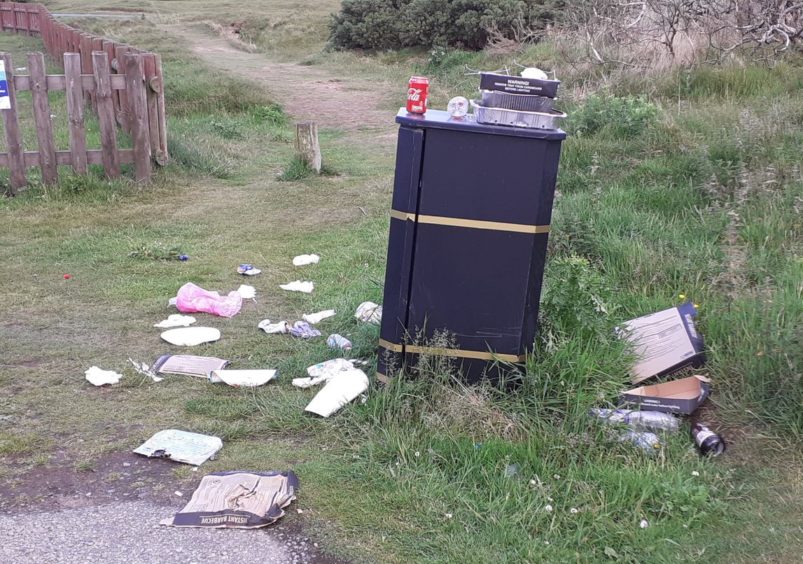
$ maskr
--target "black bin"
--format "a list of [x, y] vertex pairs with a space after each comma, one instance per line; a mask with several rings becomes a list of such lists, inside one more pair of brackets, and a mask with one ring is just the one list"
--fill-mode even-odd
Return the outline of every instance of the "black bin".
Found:
[[414, 371], [419, 355], [447, 357], [467, 382], [475, 382], [484, 377], [501, 378], [531, 350], [536, 334], [539, 303], [549, 228], [563, 131], [517, 128], [477, 124], [472, 118], [454, 119], [447, 112], [430, 110], [422, 116], [409, 114], [402, 108], [395, 119], [401, 126], [399, 131], [379, 351], [378, 378], [385, 379], [404, 369]]

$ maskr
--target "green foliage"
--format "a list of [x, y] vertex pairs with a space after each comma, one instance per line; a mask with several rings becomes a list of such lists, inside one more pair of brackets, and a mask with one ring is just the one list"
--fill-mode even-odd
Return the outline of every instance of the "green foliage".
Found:
[[276, 126], [282, 126], [287, 124], [287, 117], [280, 105], [273, 103], [266, 105], [258, 105], [250, 107], [248, 110], [249, 115], [254, 119], [256, 123], [261, 124], [265, 123]]
[[181, 248], [177, 246], [170, 246], [161, 242], [145, 243], [136, 245], [128, 254], [129, 257], [139, 259], [161, 261], [180, 260], [179, 257], [184, 254]]
[[307, 162], [296, 155], [292, 157], [292, 158], [283, 172], [279, 175], [278, 179], [282, 181], [298, 181], [313, 175], [314, 172]]
[[519, 28], [540, 29], [557, 18], [559, 9], [563, 4], [562, 0], [344, 0], [340, 13], [333, 15], [330, 25], [330, 42], [338, 48], [393, 49], [408, 47], [447, 45], [473, 50], [481, 49], [487, 44], [491, 31], [507, 38], [514, 38]]
[[642, 97], [619, 97], [602, 94], [589, 96], [583, 105], [573, 111], [567, 121], [570, 131], [577, 135], [592, 135], [605, 129], [618, 137], [638, 135], [657, 122], [658, 106]]

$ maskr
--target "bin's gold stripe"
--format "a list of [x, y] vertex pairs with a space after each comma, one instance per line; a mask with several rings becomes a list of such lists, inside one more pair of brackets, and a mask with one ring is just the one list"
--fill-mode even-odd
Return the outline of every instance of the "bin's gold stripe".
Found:
[[507, 362], [521, 362], [526, 359], [526, 355], [516, 355], [495, 353], [487, 351], [476, 351], [461, 349], [451, 349], [439, 347], [428, 347], [413, 345], [403, 345], [391, 343], [383, 339], [379, 339], [379, 345], [388, 350], [398, 353], [405, 352], [405, 353], [455, 357], [464, 358], [486, 360], [499, 360]]
[[511, 223], [465, 219], [449, 217], [428, 215], [416, 215], [411, 213], [403, 212], [396, 210], [391, 210], [390, 215], [392, 218], [428, 224], [491, 230], [504, 231], [531, 234], [547, 233], [551, 230], [549, 225], [534, 225]]

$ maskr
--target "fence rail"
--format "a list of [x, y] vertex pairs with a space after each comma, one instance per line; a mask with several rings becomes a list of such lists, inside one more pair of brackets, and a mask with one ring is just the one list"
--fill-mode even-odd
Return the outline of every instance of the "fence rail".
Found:
[[[14, 75], [11, 57], [3, 53], [11, 110], [0, 110], [9, 152], [0, 154], [0, 165], [10, 168], [11, 193], [24, 186], [26, 168], [36, 166], [42, 168], [42, 182], [51, 183], [57, 181], [57, 165], [70, 165], [77, 173], [85, 173], [87, 164], [102, 164], [108, 177], [120, 176], [120, 164], [133, 163], [137, 181], [147, 181], [151, 174], [151, 159], [163, 166], [168, 160], [166, 122], [162, 67], [159, 55], [79, 31], [59, 21], [41, 4], [2, 2], [0, 6], [0, 30], [40, 36], [50, 56], [64, 62], [64, 75], [44, 75], [44, 57], [39, 53], [30, 54], [28, 60], [29, 75]], [[47, 92], [64, 90], [67, 98], [70, 150], [55, 150]], [[39, 151], [23, 151], [17, 115], [16, 92], [31, 90]], [[84, 122], [84, 107], [90, 107], [98, 116], [102, 145], [100, 149], [87, 149]], [[117, 147], [116, 127], [130, 134], [133, 142], [133, 149], [121, 149]]]

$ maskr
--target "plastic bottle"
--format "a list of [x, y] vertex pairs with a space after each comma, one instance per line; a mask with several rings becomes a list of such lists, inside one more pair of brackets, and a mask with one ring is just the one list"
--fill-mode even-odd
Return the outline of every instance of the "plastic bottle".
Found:
[[692, 437], [701, 454], [705, 456], [718, 456], [724, 452], [726, 447], [724, 439], [705, 425], [700, 423], [695, 423], [692, 427], [691, 431]]
[[649, 454], [653, 454], [662, 447], [659, 437], [653, 433], [641, 431], [628, 431], [621, 434], [619, 437], [620, 442], [630, 442], [637, 447]]
[[638, 431], [667, 431], [676, 432], [679, 428], [680, 422], [677, 418], [670, 414], [654, 411], [637, 411], [621, 409], [609, 409], [595, 408], [590, 410], [590, 414], [608, 424], [621, 424], [626, 425], [632, 429]]

